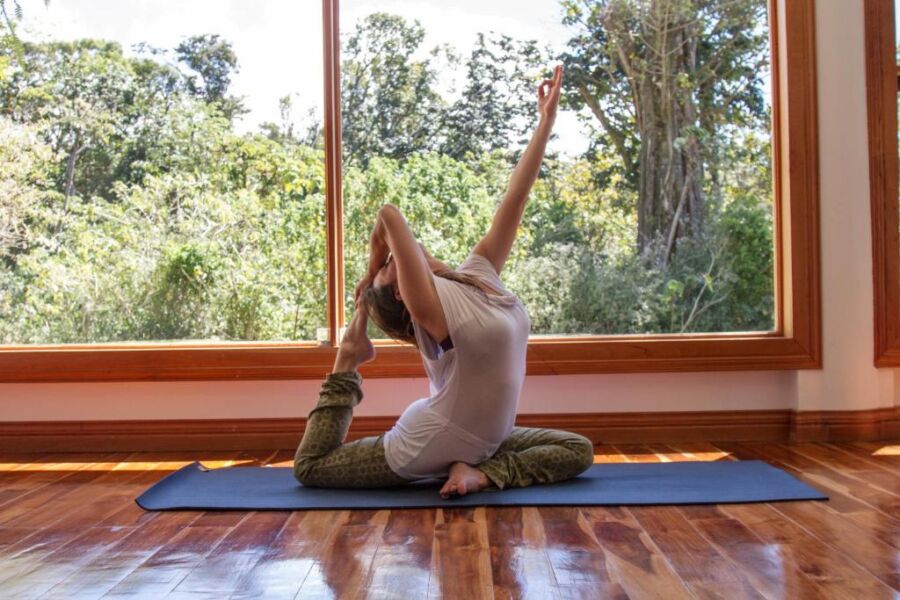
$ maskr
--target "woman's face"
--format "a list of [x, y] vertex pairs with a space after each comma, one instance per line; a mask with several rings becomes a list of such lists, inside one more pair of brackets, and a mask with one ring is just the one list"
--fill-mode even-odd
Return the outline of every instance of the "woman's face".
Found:
[[380, 268], [373, 279], [373, 286], [378, 289], [387, 285], [395, 285], [397, 280], [397, 275], [396, 266], [392, 255], [389, 254], [388, 258], [384, 265]]
[[[396, 285], [397, 281], [397, 274], [396, 265], [392, 254], [389, 254], [385, 263], [379, 270], [373, 279], [373, 286], [377, 289], [387, 285], [393, 286], [395, 291], [395, 298], [401, 299], [398, 286]], [[429, 263], [429, 267], [433, 274], [441, 271], [441, 265]]]

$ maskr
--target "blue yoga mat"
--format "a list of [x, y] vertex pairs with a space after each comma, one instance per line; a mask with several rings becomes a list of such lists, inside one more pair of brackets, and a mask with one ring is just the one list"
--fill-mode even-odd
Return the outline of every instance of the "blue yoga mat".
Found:
[[293, 477], [291, 468], [278, 467], [240, 467], [209, 470], [198, 463], [188, 465], [161, 480], [135, 500], [145, 510], [176, 510], [180, 509], [229, 510], [361, 509], [473, 506], [571, 505], [644, 505], [737, 503], [794, 500], [828, 500], [827, 496], [783, 471], [759, 460], [739, 461], [595, 464], [578, 477], [558, 483], [478, 493], [445, 500], [437, 493], [443, 482], [435, 480], [421, 481], [392, 488], [356, 490], [302, 487]]

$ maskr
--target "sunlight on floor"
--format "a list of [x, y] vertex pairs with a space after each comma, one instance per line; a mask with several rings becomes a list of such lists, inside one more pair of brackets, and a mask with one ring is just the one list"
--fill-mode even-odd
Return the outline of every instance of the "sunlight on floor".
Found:
[[[147, 471], [174, 471], [194, 462], [194, 460], [175, 460], [177, 461], [115, 462], [48, 462], [44, 463], [38, 462], [0, 463], [0, 472], [14, 471], [23, 473], [49, 471], [107, 471], [124, 472]], [[257, 461], [214, 460], [208, 460], [198, 459], [206, 468], [216, 468], [236, 466], [251, 466], [258, 465]]]
[[900, 456], [900, 445], [890, 445], [888, 446], [884, 446], [878, 449], [871, 454], [874, 456]]
[[[673, 462], [680, 457], [684, 460], [685, 458], [694, 461], [714, 461], [725, 460], [732, 455], [730, 452], [718, 451], [681, 450], [673, 445], [673, 452], [669, 453], [655, 452], [650, 452], [642, 453], [649, 456], [654, 456], [661, 462]], [[616, 452], [602, 452], [594, 454], [594, 463], [599, 464], [606, 463], [623, 462], [623, 454]], [[632, 453], [631, 456], [640, 456], [641, 453]]]

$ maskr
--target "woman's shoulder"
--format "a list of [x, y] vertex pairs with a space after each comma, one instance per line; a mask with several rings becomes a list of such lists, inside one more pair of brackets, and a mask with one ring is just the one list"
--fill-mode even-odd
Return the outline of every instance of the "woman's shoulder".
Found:
[[459, 266], [456, 270], [459, 272], [463, 272], [481, 275], [487, 278], [500, 281], [500, 277], [493, 265], [487, 258], [482, 255], [472, 251]]
[[508, 289], [501, 279], [499, 274], [491, 262], [485, 257], [472, 251], [467, 257], [459, 266], [456, 270], [460, 273], [472, 276], [492, 289], [493, 293], [486, 292], [493, 303], [507, 304], [517, 300], [515, 294]]

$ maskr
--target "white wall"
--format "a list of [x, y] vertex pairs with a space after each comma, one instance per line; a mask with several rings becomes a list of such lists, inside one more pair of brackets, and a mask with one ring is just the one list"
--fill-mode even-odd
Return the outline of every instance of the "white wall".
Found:
[[894, 373], [889, 369], [876, 369], [873, 365], [874, 350], [871, 216], [869, 195], [863, 3], [838, 0], [819, 0], [816, 8], [821, 202], [823, 338], [823, 370], [798, 372], [797, 405], [798, 410], [841, 410], [874, 408], [894, 405]]
[[[820, 138], [823, 325], [824, 369], [816, 371], [551, 376], [527, 377], [520, 406], [520, 413], [565, 412], [678, 411], [796, 408], [803, 410], [855, 410], [900, 404], [894, 370], [876, 370], [872, 365], [872, 259], [869, 204], [863, 24], [862, 3], [842, 0], [819, 0], [816, 8]], [[242, 382], [91, 383], [81, 384], [0, 384], [0, 419], [9, 421], [261, 417], [305, 416], [315, 403], [319, 384], [314, 381], [248, 381]], [[398, 415], [408, 403], [428, 393], [425, 379], [374, 379], [364, 382], [365, 397], [357, 415]]]

